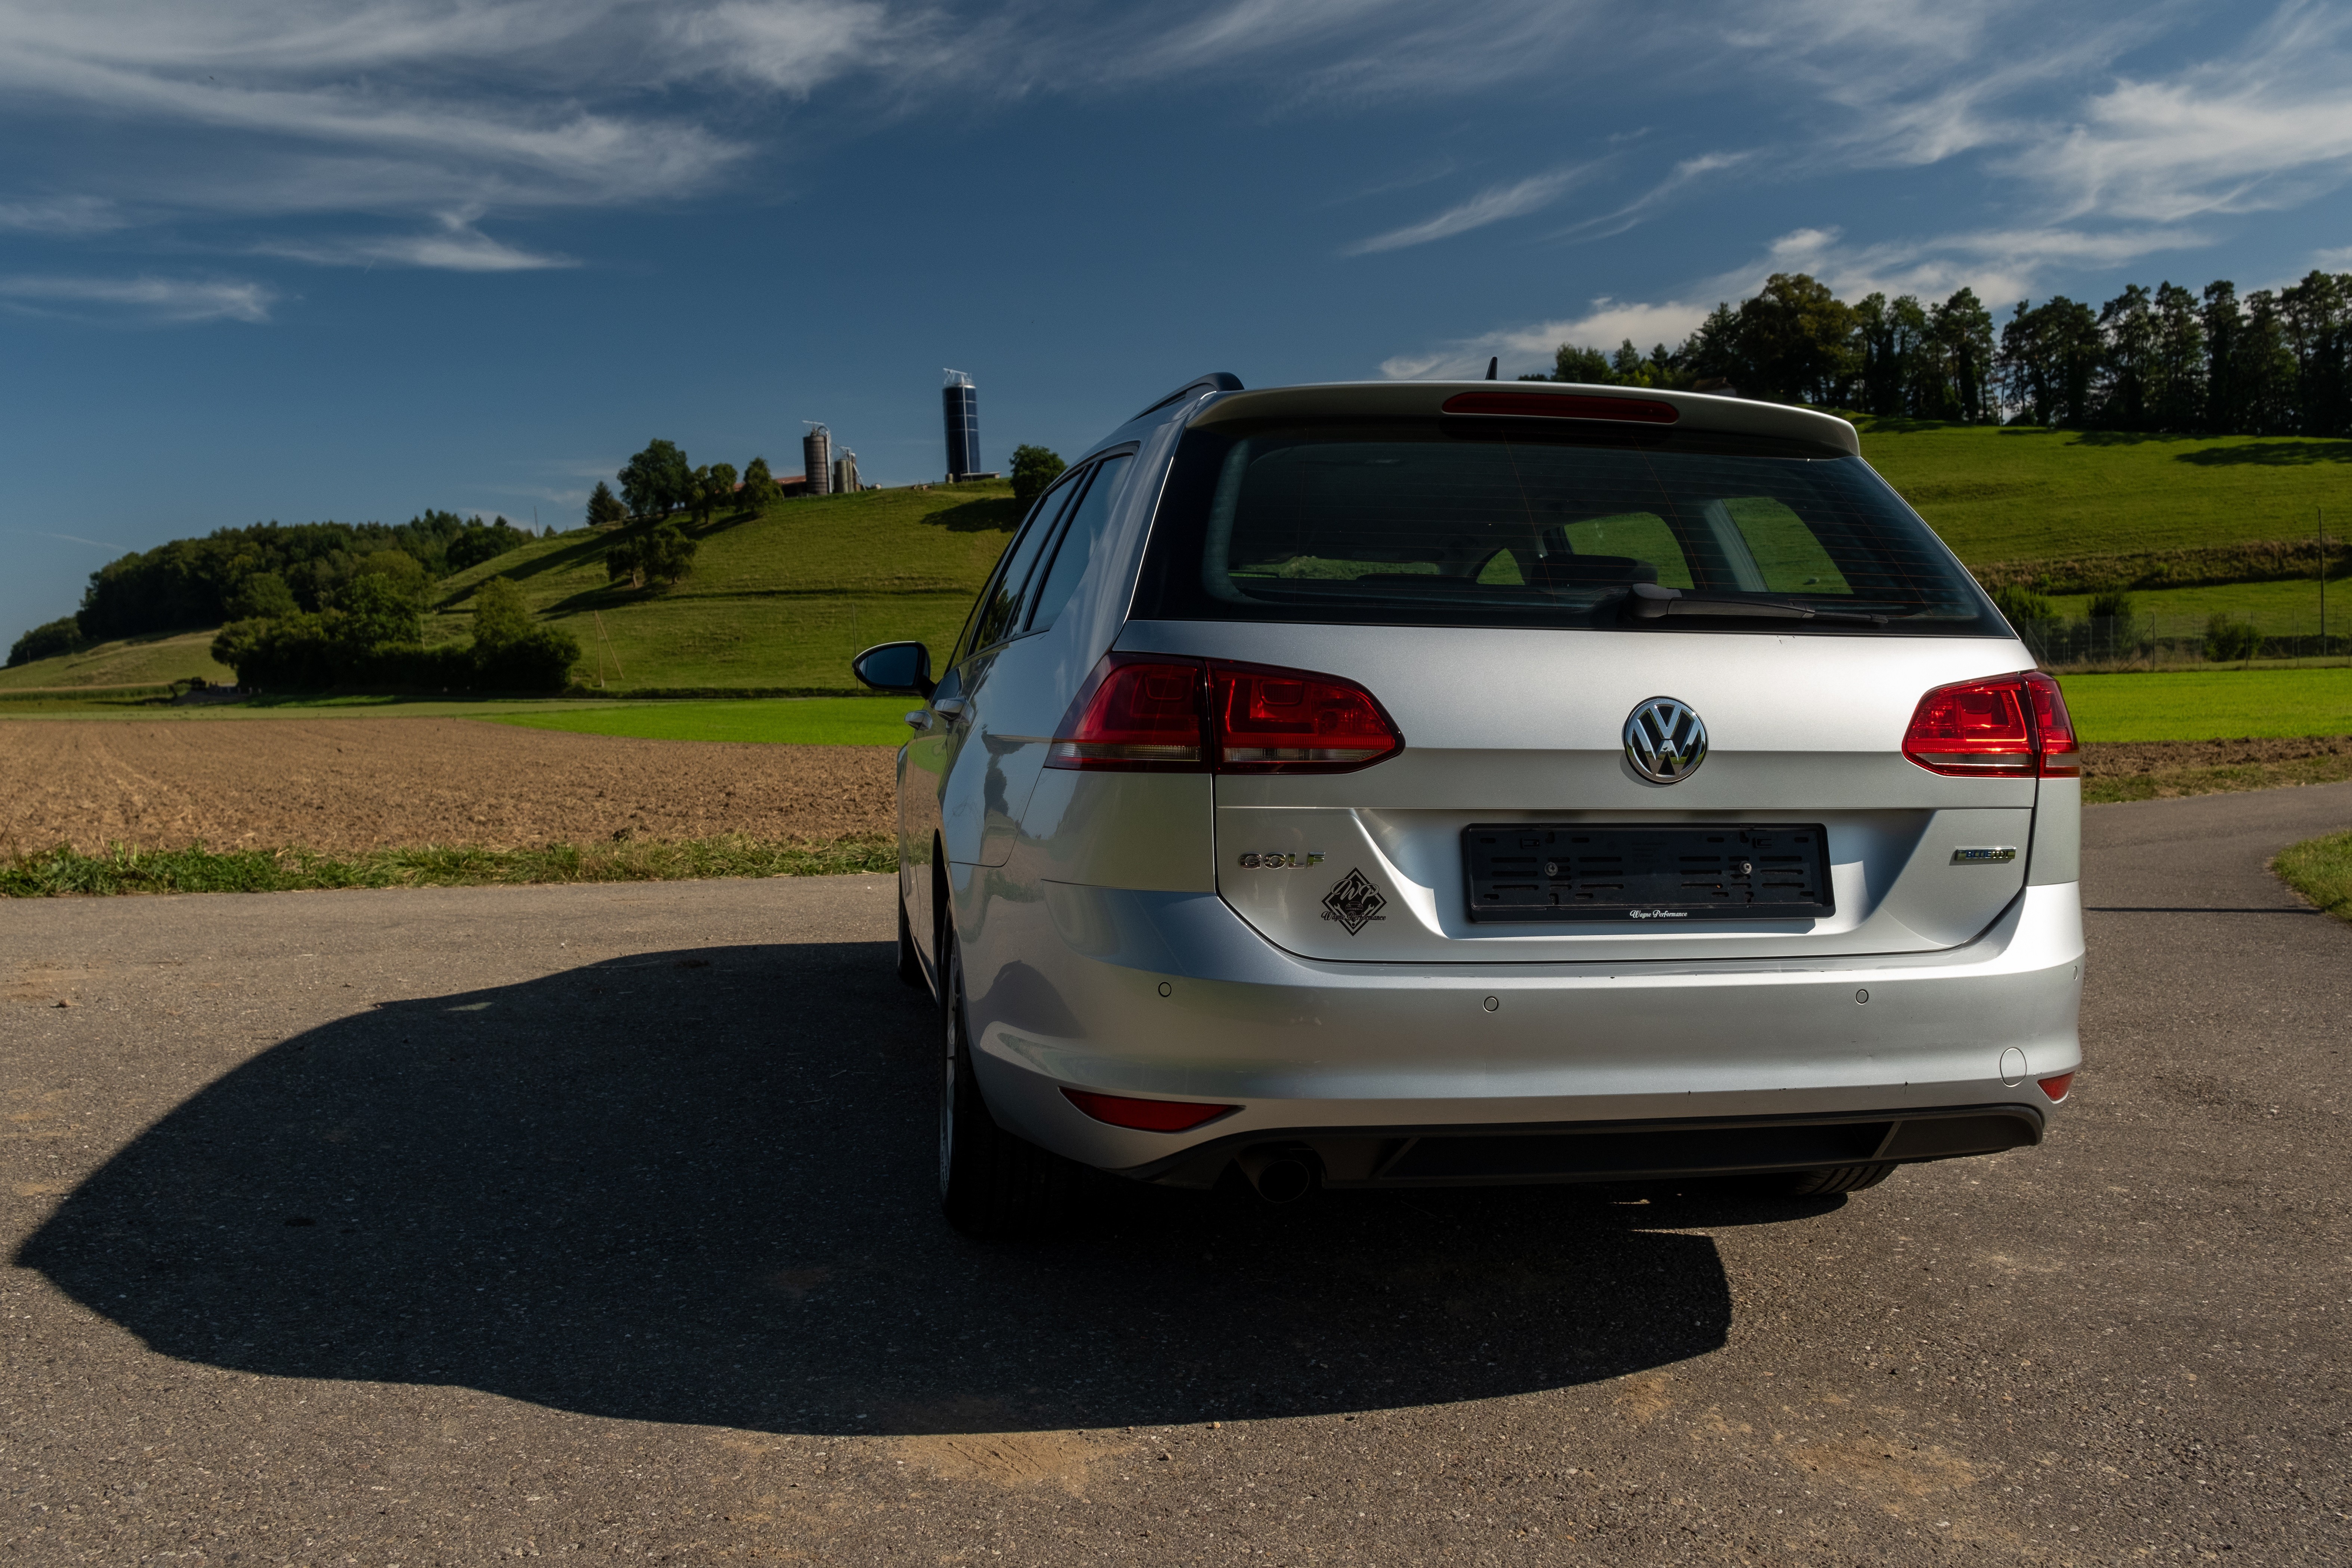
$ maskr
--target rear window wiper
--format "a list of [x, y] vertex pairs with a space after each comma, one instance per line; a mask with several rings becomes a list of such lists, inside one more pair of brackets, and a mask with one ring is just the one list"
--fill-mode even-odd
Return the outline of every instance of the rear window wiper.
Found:
[[1830, 621], [1885, 626], [1890, 618], [1885, 615], [1819, 608], [1784, 600], [1710, 596], [1644, 583], [1631, 584], [1624, 606], [1638, 619], [1652, 620], [1673, 616], [1687, 616]]

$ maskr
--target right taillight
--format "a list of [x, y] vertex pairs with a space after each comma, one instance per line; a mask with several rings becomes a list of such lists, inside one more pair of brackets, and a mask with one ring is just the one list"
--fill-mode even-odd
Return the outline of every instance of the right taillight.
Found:
[[1927, 693], [1918, 703], [1903, 742], [1906, 758], [1932, 772], [1954, 776], [2078, 776], [2080, 772], [2079, 747], [2058, 683], [2044, 672], [2034, 670], [1940, 687]]
[[1367, 689], [1339, 677], [1269, 667], [1113, 653], [1105, 656], [1078, 694], [1051, 742], [1045, 766], [1077, 770], [1246, 773], [1339, 773], [1368, 766], [1402, 751], [1402, 735]]
[[1276, 668], [1219, 663], [1212, 665], [1212, 710], [1216, 721], [1216, 771], [1240, 773], [1340, 772], [1370, 765], [1402, 749], [1402, 738], [1375, 700], [1360, 686], [1336, 678]]

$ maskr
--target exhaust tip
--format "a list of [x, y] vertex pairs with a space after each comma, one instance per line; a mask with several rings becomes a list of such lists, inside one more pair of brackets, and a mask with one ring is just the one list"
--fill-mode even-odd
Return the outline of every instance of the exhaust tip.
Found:
[[1236, 1163], [1259, 1197], [1269, 1204], [1281, 1205], [1295, 1202], [1310, 1193], [1316, 1184], [1315, 1172], [1307, 1155], [1290, 1151], [1276, 1150], [1246, 1153]]

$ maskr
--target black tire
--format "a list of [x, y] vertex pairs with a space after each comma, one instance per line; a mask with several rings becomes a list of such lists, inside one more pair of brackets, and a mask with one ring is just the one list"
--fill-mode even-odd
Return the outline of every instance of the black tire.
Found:
[[1069, 1214], [1082, 1175], [1077, 1166], [1003, 1131], [995, 1123], [980, 1091], [967, 1047], [962, 968], [959, 949], [950, 931], [942, 935], [940, 963], [941, 1075], [940, 1169], [941, 1211], [951, 1226], [968, 1235], [991, 1240], [1039, 1234]]
[[1774, 1190], [1786, 1196], [1818, 1196], [1845, 1194], [1874, 1186], [1885, 1181], [1896, 1167], [1892, 1163], [1864, 1163], [1796, 1173], [1774, 1180]]
[[920, 987], [926, 979], [920, 957], [913, 943], [910, 925], [902, 896], [897, 900], [898, 907], [898, 976], [903, 984]]

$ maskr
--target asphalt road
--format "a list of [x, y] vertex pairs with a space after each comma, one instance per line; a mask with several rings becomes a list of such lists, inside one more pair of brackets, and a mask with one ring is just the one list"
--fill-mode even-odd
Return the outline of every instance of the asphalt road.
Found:
[[2086, 814], [2093, 951], [2078, 1101], [2041, 1150], [1907, 1171], [1853, 1199], [1771, 1205], [1718, 1194], [1570, 1189], [1331, 1197], [1286, 1209], [1140, 1191], [1055, 1245], [981, 1247], [933, 1217], [929, 1011], [893, 980], [887, 885], [876, 879], [0, 903], [0, 1188], [15, 1266], [0, 1275], [0, 1558], [11, 1563], [429, 1564], [564, 1554], [683, 1563], [1903, 1563], [1933, 1561], [2342, 1563], [2351, 1559], [2344, 1072], [2352, 1041], [2352, 930], [2303, 909], [2261, 868], [2276, 847], [2352, 823], [2352, 784], [2100, 808]]

